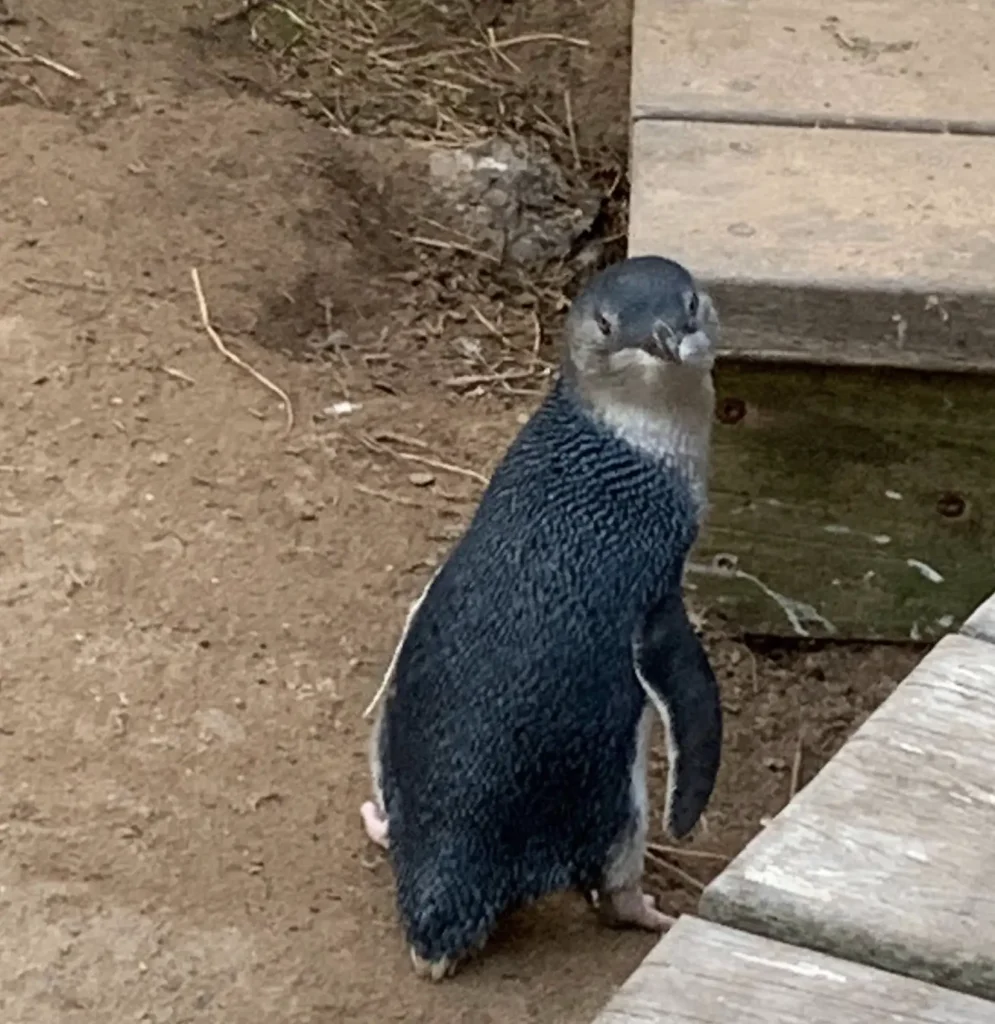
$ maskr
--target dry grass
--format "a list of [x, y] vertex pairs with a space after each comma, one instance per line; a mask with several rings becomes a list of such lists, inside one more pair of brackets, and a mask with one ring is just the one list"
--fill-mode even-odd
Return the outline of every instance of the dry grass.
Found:
[[[281, 73], [283, 98], [299, 105], [340, 135], [402, 139], [415, 146], [462, 147], [497, 135], [543, 149], [558, 163], [571, 190], [600, 193], [605, 197], [595, 235], [611, 238], [605, 259], [623, 254], [626, 198], [625, 155], [586, 148], [575, 121], [582, 114], [571, 99], [592, 41], [563, 30], [563, 16], [554, 3], [525, 12], [525, 19], [505, 24], [492, 11], [502, 6], [493, 0], [245, 0], [221, 18], [246, 24], [251, 41], [269, 55]], [[505, 266], [440, 225], [426, 224], [425, 229], [398, 242], [432, 251], [433, 305], [440, 312], [436, 322], [423, 318], [418, 328], [427, 343], [440, 344], [459, 363], [443, 386], [461, 393], [495, 392], [535, 397], [545, 389], [553, 356], [543, 338], [555, 330], [570, 293], [590, 268], [568, 259], [525, 277], [518, 268]]]
[[[543, 141], [566, 168], [573, 167], [569, 91], [558, 85], [556, 70], [569, 65], [569, 50], [587, 50], [590, 40], [556, 31], [528, 31], [512, 35], [485, 24], [477, 12], [483, 5], [457, 0], [446, 3], [417, 0], [274, 0], [260, 4], [247, 13], [253, 40], [279, 56], [292, 67], [296, 81], [309, 84], [286, 89], [285, 96], [319, 111], [333, 130], [345, 134], [388, 136], [440, 146], [462, 146], [498, 133]], [[527, 71], [538, 61], [547, 63], [552, 73], [545, 84]]]

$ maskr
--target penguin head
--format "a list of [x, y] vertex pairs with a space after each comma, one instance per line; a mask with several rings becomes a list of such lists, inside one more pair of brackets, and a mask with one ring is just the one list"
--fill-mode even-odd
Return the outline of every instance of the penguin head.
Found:
[[678, 366], [708, 374], [714, 363], [719, 318], [710, 297], [699, 289], [691, 274], [677, 262], [658, 256], [629, 257], [596, 273], [573, 302], [566, 323], [566, 360], [568, 368], [585, 375], [601, 372], [613, 375], [636, 369], [659, 371]]

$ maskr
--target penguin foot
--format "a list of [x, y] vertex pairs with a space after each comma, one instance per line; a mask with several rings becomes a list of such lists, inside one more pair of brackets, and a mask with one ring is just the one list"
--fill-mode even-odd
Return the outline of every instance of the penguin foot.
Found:
[[384, 849], [389, 847], [388, 829], [389, 823], [387, 816], [373, 801], [366, 801], [361, 805], [360, 812], [367, 835], [375, 843]]
[[457, 965], [456, 961], [448, 957], [443, 957], [436, 961], [427, 961], [420, 956], [412, 946], [409, 951], [411, 961], [416, 975], [420, 978], [438, 982], [455, 973]]
[[675, 919], [663, 913], [656, 908], [655, 901], [651, 895], [643, 893], [640, 885], [600, 894], [599, 908], [606, 923], [614, 927], [637, 927], [652, 931], [665, 932], [675, 923]]

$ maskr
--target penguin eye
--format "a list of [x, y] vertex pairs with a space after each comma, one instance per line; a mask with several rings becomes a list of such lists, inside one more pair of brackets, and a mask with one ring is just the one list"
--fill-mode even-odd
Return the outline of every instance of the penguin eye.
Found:
[[697, 317], [699, 309], [699, 299], [697, 293], [692, 293], [690, 296], [688, 306], [688, 312], [691, 317]]
[[609, 319], [602, 313], [599, 311], [594, 314], [595, 322], [598, 328], [606, 338], [610, 337], [612, 333], [612, 325]]

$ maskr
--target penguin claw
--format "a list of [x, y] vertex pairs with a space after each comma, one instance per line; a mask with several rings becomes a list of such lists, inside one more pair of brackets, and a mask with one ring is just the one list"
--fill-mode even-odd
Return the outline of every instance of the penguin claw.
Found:
[[456, 972], [456, 962], [448, 957], [444, 957], [436, 961], [427, 961], [418, 954], [413, 947], [409, 947], [409, 953], [416, 976], [435, 982], [439, 982]]

